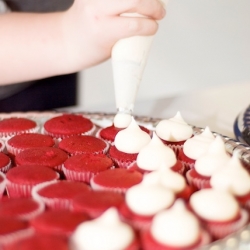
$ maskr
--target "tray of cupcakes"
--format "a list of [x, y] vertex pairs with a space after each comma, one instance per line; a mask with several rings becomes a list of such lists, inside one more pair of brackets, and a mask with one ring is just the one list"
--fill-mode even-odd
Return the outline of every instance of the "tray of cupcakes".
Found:
[[189, 125], [179, 112], [172, 118], [158, 118], [135, 116], [118, 118], [115, 114], [79, 112], [75, 113], [53, 112], [28, 112], [18, 113], [0, 114], [0, 226], [0, 248], [5, 250], [24, 249], [51, 249], [51, 245], [59, 249], [78, 250], [82, 249], [91, 250], [147, 250], [158, 249], [162, 250], [201, 249], [207, 250], [218, 249], [249, 249], [250, 239], [249, 213], [250, 209], [250, 149], [245, 144], [212, 131], [208, 127], [202, 128]]

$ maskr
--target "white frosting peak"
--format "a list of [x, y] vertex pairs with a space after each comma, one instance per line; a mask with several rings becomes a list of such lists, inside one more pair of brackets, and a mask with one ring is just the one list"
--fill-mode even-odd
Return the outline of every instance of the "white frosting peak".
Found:
[[209, 127], [206, 127], [202, 133], [194, 136], [191, 138], [186, 140], [186, 141], [183, 146], [183, 150], [186, 156], [187, 156], [192, 159], [196, 160], [203, 154], [208, 150], [210, 144], [214, 141], [215, 137], [214, 136], [210, 130]]
[[217, 189], [228, 191], [234, 195], [239, 196], [245, 195], [249, 193], [250, 191], [250, 176], [249, 174], [242, 164], [239, 158], [238, 157], [237, 153], [234, 153], [227, 165], [222, 169], [221, 169], [212, 175], [210, 182], [211, 186]]
[[191, 126], [186, 123], [182, 117], [180, 112], [178, 111], [176, 115], [173, 118], [161, 120], [157, 125], [156, 128], [156, 132], [159, 137], [164, 140], [169, 141], [175, 142], [178, 141], [183, 141], [191, 137], [193, 133], [193, 130]]
[[209, 177], [218, 170], [226, 166], [226, 165], [230, 159], [230, 157], [226, 151], [225, 145], [221, 137], [222, 136], [216, 136], [215, 140], [210, 144], [207, 151], [197, 159], [194, 166], [196, 171], [200, 174], [204, 176], [208, 176]]
[[149, 143], [151, 139], [149, 134], [146, 132], [140, 129], [139, 125], [136, 122], [133, 117], [132, 117], [131, 121], [128, 127], [118, 132], [115, 138], [114, 143], [115, 147], [120, 151], [127, 153], [133, 154], [134, 153], [139, 153], [139, 152], [141, 148]]
[[182, 200], [177, 200], [172, 207], [157, 214], [152, 221], [151, 232], [154, 239], [164, 245], [175, 247], [186, 247], [196, 243], [198, 241], [200, 234], [200, 227], [198, 219], [191, 212], [187, 210]]
[[159, 169], [163, 163], [166, 167], [171, 167], [175, 165], [177, 160], [174, 151], [169, 147], [162, 142], [156, 134], [157, 133], [153, 133], [153, 136], [149, 143], [142, 148], [141, 149], [137, 157], [137, 164], [139, 168], [150, 171]]
[[119, 215], [116, 208], [110, 208], [99, 217], [93, 220], [84, 222], [79, 225], [76, 229], [71, 238], [72, 245], [74, 250], [110, 250], [125, 249], [131, 244], [134, 239], [134, 233], [132, 229], [129, 225], [125, 223], [120, 220]]
[[117, 113], [114, 118], [114, 126], [117, 128], [124, 128], [128, 127], [131, 122], [132, 118], [130, 114], [126, 113]]

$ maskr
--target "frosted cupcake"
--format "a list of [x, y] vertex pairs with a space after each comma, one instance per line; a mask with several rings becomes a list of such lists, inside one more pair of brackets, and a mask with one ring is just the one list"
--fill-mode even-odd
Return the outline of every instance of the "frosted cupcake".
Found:
[[178, 159], [182, 162], [186, 169], [187, 170], [194, 168], [194, 164], [197, 159], [208, 150], [210, 144], [214, 141], [215, 137], [208, 127], [206, 127], [202, 133], [194, 135], [192, 138], [186, 140], [183, 146], [183, 147], [179, 152]]
[[186, 176], [189, 184], [195, 188], [196, 189], [208, 188], [211, 187], [210, 184], [210, 180], [212, 175], [221, 169], [226, 167], [230, 159], [230, 155], [228, 154], [226, 150], [225, 145], [221, 137], [222, 136], [217, 135], [215, 140], [210, 144], [208, 150], [197, 159], [194, 164], [194, 168], [191, 169], [187, 171]]
[[200, 219], [204, 227], [205, 227], [215, 240], [224, 238], [230, 234], [236, 232], [248, 223], [249, 216], [247, 210], [241, 209], [238, 202], [233, 195], [226, 191], [210, 188], [200, 190], [192, 194], [190, 198], [189, 203], [191, 208], [194, 212]]
[[192, 137], [193, 133], [193, 128], [187, 123], [186, 123], [182, 117], [180, 112], [177, 112], [177, 113], [173, 118], [161, 120], [157, 125], [155, 129], [157, 135], [161, 138], [164, 143], [173, 149], [177, 156], [181, 148], [183, 148], [183, 145], [186, 140]]
[[109, 155], [113, 160], [116, 166], [122, 168], [126, 168], [136, 161], [136, 158], [141, 148], [143, 147], [150, 142], [151, 139], [149, 134], [142, 130], [140, 128], [134, 119], [132, 117], [132, 120], [128, 127], [122, 130], [117, 134], [115, 138], [114, 145], [110, 147], [109, 151]]
[[77, 227], [70, 240], [70, 250], [81, 250], [83, 249], [88, 250], [118, 250], [138, 250], [139, 248], [138, 240], [132, 227], [125, 223], [120, 220], [118, 212], [115, 208], [110, 208], [99, 217], [90, 221], [84, 222]]
[[197, 217], [188, 210], [185, 206], [183, 200], [177, 200], [174, 205], [170, 208], [166, 210], [162, 211], [155, 215], [153, 219], [152, 224], [150, 228], [142, 233], [142, 245], [144, 250], [150, 250], [154, 249], [165, 250], [189, 250], [196, 249], [204, 245], [208, 244], [211, 240], [209, 235], [201, 226]]

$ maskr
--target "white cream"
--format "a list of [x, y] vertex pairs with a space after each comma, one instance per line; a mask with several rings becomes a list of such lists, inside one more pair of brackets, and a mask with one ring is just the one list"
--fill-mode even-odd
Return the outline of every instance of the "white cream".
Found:
[[196, 160], [194, 167], [196, 171], [197, 172], [201, 175], [209, 177], [211, 176], [217, 171], [222, 168], [226, 166], [230, 159], [230, 157], [226, 150], [225, 145], [221, 137], [222, 136], [217, 135], [215, 139], [209, 146], [207, 151]]
[[117, 128], [124, 128], [128, 127], [131, 122], [132, 118], [132, 116], [130, 114], [126, 113], [117, 113], [114, 118], [114, 126]]
[[213, 174], [210, 181], [211, 186], [217, 189], [228, 191], [234, 195], [238, 196], [242, 196], [250, 193], [250, 176], [249, 174], [240, 161], [238, 157], [237, 153], [234, 153], [227, 165], [223, 168]]
[[191, 212], [187, 210], [183, 201], [178, 199], [172, 207], [157, 214], [153, 219], [151, 227], [151, 233], [154, 239], [160, 243], [164, 245], [175, 247], [186, 247], [196, 243], [199, 239], [200, 233], [200, 227], [198, 219]]
[[128, 127], [118, 132], [115, 138], [114, 143], [115, 147], [120, 151], [127, 153], [133, 154], [134, 153], [139, 153], [140, 149], [149, 143], [151, 139], [149, 134], [141, 129], [134, 119], [133, 116], [131, 122]]
[[119, 217], [118, 211], [114, 208], [110, 208], [99, 217], [95, 219], [81, 223], [76, 229], [73, 234], [70, 240], [71, 250], [109, 250], [126, 249], [133, 241], [135, 237], [134, 233], [131, 227], [127, 224], [121, 221]]
[[142, 169], [151, 171], [159, 169], [162, 165], [163, 165], [169, 168], [175, 165], [177, 161], [176, 156], [173, 150], [169, 147], [164, 144], [154, 132], [152, 138], [150, 142], [140, 149], [139, 153], [136, 160], [138, 167]]
[[125, 195], [125, 199], [126, 203], [130, 210], [139, 215], [148, 216], [153, 216], [158, 212], [169, 207], [173, 204], [175, 197], [174, 192], [168, 188], [164, 187], [160, 182], [159, 176], [147, 176], [147, 178], [144, 178], [142, 182], [128, 189]]
[[182, 117], [180, 112], [177, 112], [177, 113], [173, 118], [161, 120], [157, 125], [156, 128], [156, 134], [162, 139], [168, 141], [175, 142], [182, 141], [186, 140], [192, 136], [193, 132], [193, 130], [191, 126], [186, 123]]
[[210, 145], [214, 140], [215, 138], [211, 131], [210, 131], [209, 127], [206, 127], [202, 133], [197, 135], [195, 135], [189, 139], [187, 139], [183, 146], [183, 150], [185, 155], [194, 160], [196, 160], [203, 154], [207, 151]]
[[197, 215], [206, 220], [212, 221], [216, 221], [221, 222], [230, 220], [236, 217], [240, 209], [239, 205], [235, 198], [228, 192], [216, 189], [211, 188], [209, 189], [203, 189], [196, 192], [191, 195], [190, 200], [190, 205]]

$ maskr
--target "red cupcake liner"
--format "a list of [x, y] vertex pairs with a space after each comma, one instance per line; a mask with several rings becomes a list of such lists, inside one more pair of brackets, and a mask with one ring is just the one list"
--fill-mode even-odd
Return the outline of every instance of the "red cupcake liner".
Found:
[[186, 177], [188, 184], [198, 190], [207, 188], [211, 188], [210, 181], [211, 177], [202, 176], [198, 174], [195, 170], [196, 169], [191, 169], [187, 171], [186, 176]]
[[177, 160], [176, 164], [169, 169], [173, 170], [175, 172], [180, 173], [178, 174], [184, 175], [186, 169], [184, 165], [183, 165], [181, 161]]

